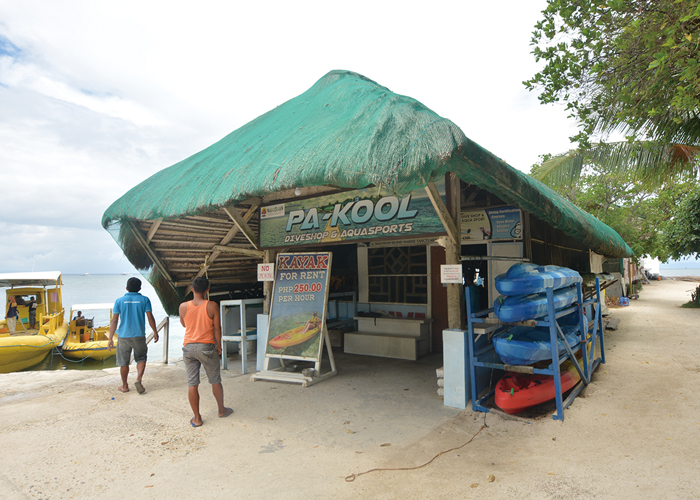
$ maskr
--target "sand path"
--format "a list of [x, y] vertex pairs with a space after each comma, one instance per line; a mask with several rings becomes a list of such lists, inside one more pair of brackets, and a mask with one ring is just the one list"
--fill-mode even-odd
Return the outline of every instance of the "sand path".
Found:
[[[551, 414], [525, 422], [501, 419], [498, 415], [445, 408], [436, 394], [435, 367], [441, 364], [440, 356], [429, 356], [415, 363], [337, 354], [340, 375], [309, 388], [266, 382], [254, 382], [230, 369], [223, 375], [227, 401], [236, 414], [219, 420], [206, 378], [201, 388], [204, 427], [191, 429], [182, 364], [149, 365], [144, 382], [147, 394], [117, 392], [118, 370], [29, 372], [0, 375], [0, 499], [137, 498], [246, 498], [257, 499], [374, 498], [617, 499], [700, 498], [700, 309], [680, 309], [695, 284], [663, 280], [645, 286], [640, 298], [625, 308], [611, 310], [613, 316], [621, 319], [619, 330], [606, 332], [607, 362], [598, 369], [591, 384], [566, 412], [564, 422], [551, 420]], [[479, 431], [472, 442], [417, 470], [372, 472], [346, 483], [345, 476], [377, 467], [411, 467], [421, 465], [440, 452], [463, 444]]]

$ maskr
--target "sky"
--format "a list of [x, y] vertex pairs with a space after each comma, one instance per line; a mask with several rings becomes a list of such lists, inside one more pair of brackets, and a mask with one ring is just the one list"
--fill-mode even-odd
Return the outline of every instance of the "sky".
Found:
[[539, 67], [530, 53], [530, 36], [546, 1], [433, 1], [417, 9], [415, 3], [361, 0], [343, 4], [325, 1], [214, 2], [205, 0], [195, 3], [151, 1], [50, 1], [0, 0], [0, 229], [0, 272], [57, 270], [67, 274], [134, 272], [121, 250], [101, 225], [101, 216], [108, 206], [132, 187], [153, 174], [201, 150], [260, 115], [305, 91], [330, 70], [340, 69], [358, 72], [399, 94], [410, 96], [458, 125], [468, 137], [525, 173], [541, 154], [566, 152], [576, 128], [562, 105], [540, 105], [536, 93], [528, 92], [521, 83], [535, 74]]

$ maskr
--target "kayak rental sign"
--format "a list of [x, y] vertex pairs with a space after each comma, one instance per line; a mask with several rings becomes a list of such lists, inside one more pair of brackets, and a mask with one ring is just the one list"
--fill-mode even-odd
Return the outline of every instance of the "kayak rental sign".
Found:
[[331, 259], [332, 254], [328, 252], [310, 253], [282, 253], [278, 255], [270, 314], [266, 355], [272, 357], [319, 361], [323, 346], [323, 334], [326, 317], [328, 284], [330, 279]]
[[[415, 190], [403, 196], [392, 195], [383, 188], [374, 187], [349, 191], [262, 207], [260, 213], [260, 248], [269, 248], [305, 245], [317, 245], [323, 243], [340, 243], [348, 241], [364, 241], [376, 239], [406, 239], [421, 236], [447, 234], [425, 190]], [[439, 193], [445, 202], [445, 180], [435, 183]]]

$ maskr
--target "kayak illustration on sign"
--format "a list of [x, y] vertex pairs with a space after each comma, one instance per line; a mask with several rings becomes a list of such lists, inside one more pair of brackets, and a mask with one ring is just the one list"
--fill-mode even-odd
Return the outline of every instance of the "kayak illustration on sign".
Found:
[[314, 312], [312, 316], [304, 325], [287, 331], [275, 337], [269, 341], [269, 345], [276, 349], [280, 349], [301, 344], [307, 341], [319, 333], [321, 326], [321, 320], [318, 316], [318, 312]]

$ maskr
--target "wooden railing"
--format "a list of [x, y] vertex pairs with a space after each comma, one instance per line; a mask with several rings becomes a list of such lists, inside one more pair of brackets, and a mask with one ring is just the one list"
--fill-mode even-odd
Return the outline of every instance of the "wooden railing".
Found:
[[38, 322], [40, 326], [38, 333], [40, 335], [53, 335], [58, 328], [63, 325], [64, 315], [65, 310], [64, 309], [51, 315], [40, 315]]

